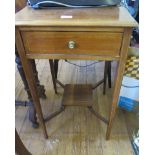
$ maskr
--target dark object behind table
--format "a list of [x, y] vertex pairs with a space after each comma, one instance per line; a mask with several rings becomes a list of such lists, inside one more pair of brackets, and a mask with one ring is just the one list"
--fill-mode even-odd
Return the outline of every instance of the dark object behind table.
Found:
[[28, 0], [28, 3], [30, 7], [37, 9], [41, 8], [56, 7], [71, 7], [75, 8], [80, 7], [96, 7], [107, 6], [111, 6], [120, 4], [121, 0]]

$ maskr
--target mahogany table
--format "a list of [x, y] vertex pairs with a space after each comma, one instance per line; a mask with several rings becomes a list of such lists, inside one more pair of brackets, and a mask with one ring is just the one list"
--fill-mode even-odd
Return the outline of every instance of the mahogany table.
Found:
[[[115, 116], [124, 69], [132, 30], [134, 27], [138, 26], [137, 22], [133, 19], [125, 8], [121, 7], [92, 8], [86, 8], [70, 9], [66, 8], [48, 9], [35, 10], [28, 7], [26, 7], [17, 13], [16, 14], [15, 28], [16, 34], [16, 44], [26, 77], [39, 119], [41, 126], [42, 126], [45, 138], [49, 138], [46, 129], [45, 122], [49, 120], [64, 110], [66, 106], [86, 106], [95, 115], [100, 119], [107, 124], [106, 139], [109, 139], [113, 122]], [[92, 90], [103, 81], [101, 81], [94, 86], [90, 84], [86, 85], [65, 85], [56, 79], [54, 73], [53, 61], [50, 61], [51, 71], [54, 85], [57, 83], [61, 85], [64, 89], [64, 95], [62, 101], [62, 105], [59, 111], [58, 111], [46, 118], [43, 117], [43, 115], [33, 73], [31, 59], [51, 59], [49, 60], [58, 59], [91, 60], [101, 60], [110, 61], [114, 60], [118, 62], [117, 73], [115, 80], [115, 82], [112, 102], [111, 104], [111, 108], [108, 119], [106, 119], [95, 112], [92, 106]]]

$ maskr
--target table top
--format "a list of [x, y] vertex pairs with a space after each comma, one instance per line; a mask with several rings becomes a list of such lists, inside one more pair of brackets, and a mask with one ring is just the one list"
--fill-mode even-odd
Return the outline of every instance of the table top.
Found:
[[18, 26], [93, 26], [114, 27], [137, 27], [138, 25], [136, 21], [135, 20], [124, 7], [112, 7], [92, 8], [64, 8], [43, 9], [37, 10], [35, 10], [27, 6], [24, 8], [15, 15], [15, 25]]

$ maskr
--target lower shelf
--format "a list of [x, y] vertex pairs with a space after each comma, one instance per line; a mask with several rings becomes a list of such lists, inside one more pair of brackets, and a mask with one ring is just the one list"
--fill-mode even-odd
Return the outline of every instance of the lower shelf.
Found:
[[93, 106], [93, 88], [91, 84], [68, 84], [64, 85], [64, 92], [62, 101], [62, 105], [60, 109], [54, 113], [51, 114], [46, 118], [43, 120], [48, 121], [59, 114], [63, 111], [64, 111], [66, 106], [80, 106], [87, 107], [91, 113], [93, 113], [97, 118], [101, 120], [105, 123], [108, 124], [108, 120], [102, 116], [97, 112], [93, 109], [92, 104]]
[[66, 84], [64, 88], [64, 92], [62, 101], [62, 105], [67, 106], [84, 106], [89, 107], [87, 106], [92, 106], [93, 102], [93, 94], [92, 85], [90, 84]]

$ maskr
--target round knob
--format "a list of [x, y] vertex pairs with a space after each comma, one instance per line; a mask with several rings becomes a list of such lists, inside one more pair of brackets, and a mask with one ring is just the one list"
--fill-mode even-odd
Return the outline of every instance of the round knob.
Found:
[[75, 42], [74, 41], [70, 41], [68, 42], [68, 46], [70, 49], [74, 49], [75, 47]]

